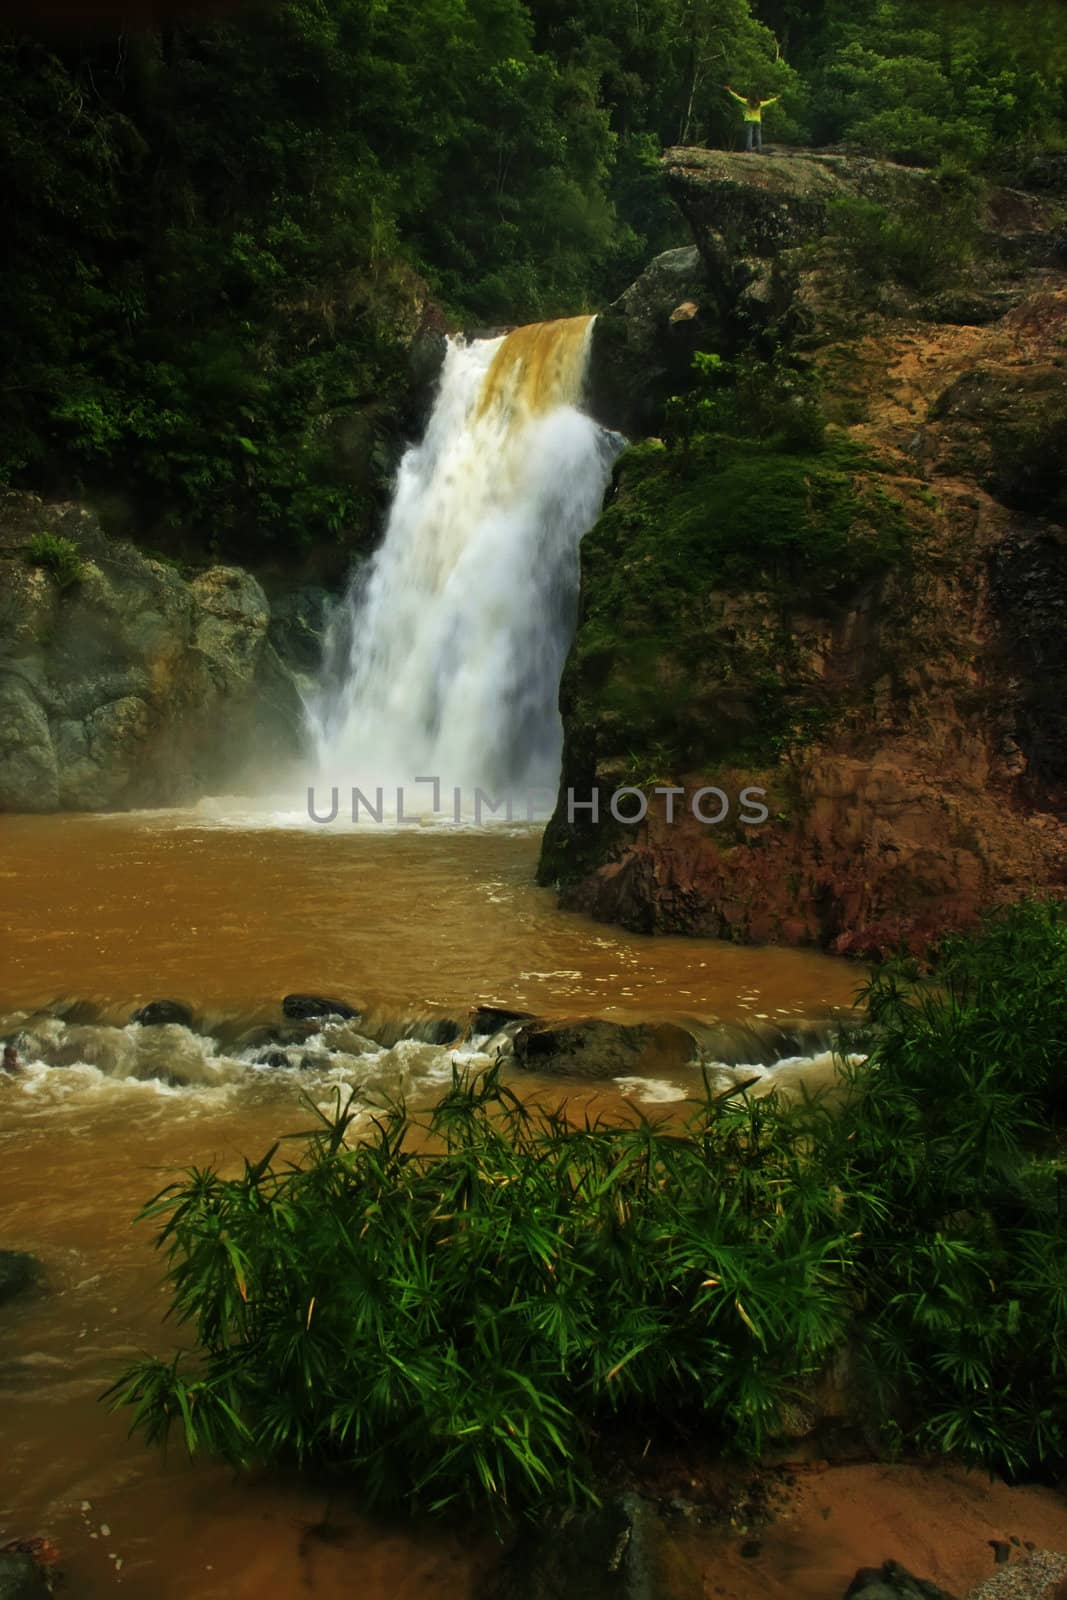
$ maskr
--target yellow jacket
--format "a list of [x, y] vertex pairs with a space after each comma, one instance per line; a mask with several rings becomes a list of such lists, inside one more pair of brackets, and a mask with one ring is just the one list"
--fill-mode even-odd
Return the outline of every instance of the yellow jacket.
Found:
[[762, 109], [776, 102], [780, 97], [776, 96], [760, 102], [758, 107], [751, 106], [747, 98], [730, 89], [726, 90], [743, 108], [743, 120], [747, 122], [762, 123]]

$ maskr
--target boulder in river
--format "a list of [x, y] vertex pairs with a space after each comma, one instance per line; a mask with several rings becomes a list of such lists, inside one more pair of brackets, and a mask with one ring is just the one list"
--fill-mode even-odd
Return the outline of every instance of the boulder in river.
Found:
[[610, 1600], [702, 1600], [704, 1592], [699, 1573], [685, 1555], [651, 1504], [636, 1495], [623, 1495], [590, 1515], [567, 1515], [525, 1530], [477, 1595], [477, 1600]]
[[672, 1023], [625, 1025], [598, 1019], [583, 1019], [564, 1022], [535, 1021], [520, 1028], [513, 1039], [516, 1062], [530, 1070], [600, 1079], [634, 1074], [651, 1076], [680, 1068], [695, 1058], [695, 1041], [685, 1029]]
[[193, 1014], [191, 1009], [182, 1002], [168, 999], [160, 999], [148, 1003], [133, 1013], [129, 1022], [147, 1026], [177, 1025], [188, 1027], [193, 1024]]
[[315, 1020], [332, 1016], [348, 1020], [358, 1019], [362, 1011], [342, 1000], [301, 993], [294, 993], [285, 996], [282, 1002], [282, 1012], [288, 1018], [295, 1021]]
[[42, 1267], [38, 1260], [27, 1252], [11, 1250], [0, 1250], [0, 1305], [37, 1283], [42, 1275]]
[[491, 1005], [479, 1005], [471, 1009], [468, 1033], [475, 1036], [492, 1036], [510, 1024], [518, 1022], [531, 1022], [535, 1020], [533, 1013]]

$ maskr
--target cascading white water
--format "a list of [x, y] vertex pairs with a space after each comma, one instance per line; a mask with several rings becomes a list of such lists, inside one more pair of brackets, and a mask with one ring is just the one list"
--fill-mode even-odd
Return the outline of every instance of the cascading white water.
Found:
[[383, 543], [367, 568], [355, 579], [335, 625], [334, 645], [343, 659], [311, 712], [321, 783], [387, 792], [430, 774], [468, 798], [478, 787], [497, 796], [555, 789], [563, 737], [557, 702], [560, 675], [574, 629], [580, 540], [598, 514], [614, 457], [623, 442], [578, 410], [594, 319], [585, 317], [521, 328], [499, 339], [449, 343], [436, 401], [424, 438], [403, 460]]

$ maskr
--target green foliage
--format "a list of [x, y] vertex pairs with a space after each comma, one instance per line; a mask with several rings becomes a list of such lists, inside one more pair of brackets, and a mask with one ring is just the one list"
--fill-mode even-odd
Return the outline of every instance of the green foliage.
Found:
[[[217, 546], [365, 537], [386, 486], [409, 385], [406, 349], [432, 292], [464, 316], [515, 321], [577, 309], [595, 293], [617, 249], [635, 250], [632, 232], [617, 222], [609, 192], [615, 141], [592, 74], [534, 49], [532, 20], [521, 0], [468, 0], [380, 6], [361, 0], [328, 6], [285, 0], [229, 22], [123, 35], [121, 44], [37, 42], [24, 35], [0, 34], [0, 141], [9, 178], [0, 426], [0, 480], [50, 486], [127, 484], [152, 516], [208, 531]], [[366, 435], [355, 464], [338, 440], [354, 422]]]
[[999, 147], [1047, 142], [1063, 131], [1066, 108], [1062, 85], [1067, 56], [1067, 20], [1061, 8], [1036, 0], [977, 0], [965, 5], [959, 0], [827, 0], [819, 30], [802, 42], [802, 60], [810, 66], [814, 132], [817, 142], [844, 139], [876, 154], [921, 165], [934, 165], [946, 154], [972, 165], [986, 162]]
[[[901, 507], [875, 482], [864, 477], [874, 466], [861, 450], [842, 438], [815, 453], [785, 448], [781, 440], [708, 435], [690, 441], [689, 450], [637, 452], [622, 465], [620, 477], [626, 490], [603, 518], [615, 532], [616, 584], [629, 582], [631, 599], [671, 612], [686, 589], [769, 587], [785, 600], [814, 600], [839, 594], [862, 577], [896, 562], [906, 549], [910, 529]], [[596, 589], [596, 609], [619, 613], [623, 595]], [[653, 538], [662, 545], [655, 565], [643, 559]]]
[[1067, 1218], [1061, 1189], [1065, 1168], [1058, 1129], [1067, 1111], [1067, 909], [1062, 902], [1026, 903], [989, 920], [981, 934], [948, 940], [932, 987], [898, 963], [875, 975], [865, 994], [879, 1036], [853, 1138], [858, 1171], [877, 1172], [887, 1208], [882, 1234], [866, 1251], [865, 1292], [873, 1312], [863, 1330], [870, 1374], [886, 1416], [904, 1419], [903, 1436], [920, 1447], [955, 1453], [1009, 1475], [1055, 1469], [1067, 1458]]
[[[652, 440], [626, 451], [617, 468], [616, 492], [583, 544], [584, 612], [564, 684], [571, 728], [595, 724], [601, 752], [630, 752], [638, 765], [707, 771], [722, 762], [771, 763], [825, 731], [833, 716], [827, 688], [801, 657], [790, 620], [795, 609], [831, 615], [860, 584], [909, 562], [915, 533], [906, 508], [883, 486], [874, 462], [839, 434], [826, 438], [815, 380], [782, 360], [700, 356], [697, 386], [670, 406], [668, 445]], [[756, 598], [731, 611], [727, 597], [740, 592]]]
[[84, 564], [79, 547], [73, 540], [47, 532], [43, 532], [33, 535], [25, 549], [26, 558], [31, 564], [42, 568], [49, 572], [61, 591], [78, 583], [84, 575]]
[[[739, 109], [724, 93], [724, 84], [796, 100], [803, 92], [797, 73], [781, 55], [774, 36], [747, 0], [653, 0], [636, 7], [621, 7], [609, 0], [583, 0], [578, 6], [565, 0], [539, 0], [530, 7], [536, 23], [538, 42], [569, 70], [579, 68], [599, 78], [600, 92], [623, 150], [652, 136], [658, 146], [692, 143], [727, 146], [738, 143]], [[794, 131], [797, 127], [784, 104], [767, 113], [784, 130]]]
[[1040, 1115], [1057, 1116], [1067, 1108], [1067, 1074], [1063, 1073], [1067, 1040], [1067, 911], [1061, 902], [1024, 902], [1010, 912], [988, 920], [981, 937], [955, 935], [945, 940], [938, 954], [936, 987], [920, 982], [903, 961], [879, 969], [864, 994], [874, 1024], [886, 1028], [895, 1042], [882, 1047], [882, 1061], [891, 1059], [896, 1084], [917, 1095], [931, 1093], [930, 1061], [937, 1057], [937, 1091], [929, 1115], [940, 1120], [947, 1141], [977, 1081], [991, 1073], [1011, 1102], [1004, 1128], [1012, 1126], [1012, 1116]]
[[[825, 422], [819, 374], [764, 333], [763, 348], [698, 352], [691, 386], [667, 404], [663, 439], [647, 439], [622, 454], [605, 510], [582, 544], [583, 611], [561, 690], [574, 764], [591, 752], [601, 773], [745, 774], [772, 773], [776, 786], [788, 785], [794, 755], [821, 739], [861, 701], [869, 685], [827, 676], [812, 660], [810, 618], [838, 619], [892, 571], [898, 574], [897, 593], [905, 592], [920, 551], [923, 520], [872, 456]], [[545, 836], [540, 881], [572, 882], [611, 857], [618, 843], [610, 827], [566, 830], [554, 825]], [[725, 831], [718, 838], [725, 849], [739, 842]]]
[[[407, 348], [431, 299], [462, 324], [515, 323], [610, 302], [654, 252], [683, 240], [657, 164], [664, 144], [688, 141], [736, 147], [742, 126], [724, 83], [780, 97], [767, 114], [770, 137], [788, 142], [840, 140], [911, 161], [953, 160], [968, 168], [1067, 136], [1067, 14], [1037, 0], [1020, 0], [1025, 26], [1002, 0], [818, 0], [647, 0], [635, 7], [595, 0], [395, 0], [283, 0], [244, 7], [237, 19], [76, 38], [0, 30], [0, 140], [8, 181], [3, 283], [7, 312], [0, 338], [0, 483], [66, 492], [125, 485], [142, 524], [186, 527], [217, 549], [304, 549], [316, 541], [365, 543], [382, 507], [398, 442], [411, 426]], [[858, 212], [844, 230], [868, 269], [926, 284], [965, 239], [947, 206], [935, 226]]]
[[245, 1462], [323, 1463], [356, 1475], [370, 1500], [442, 1509], [462, 1502], [495, 1514], [590, 1495], [589, 1442], [606, 1419], [620, 1412], [653, 1432], [674, 1417], [702, 1417], [729, 1445], [754, 1454], [776, 1432], [783, 1405], [847, 1338], [867, 1364], [870, 1397], [889, 1438], [1009, 1472], [1062, 1469], [1067, 1453], [1067, 1222], [1060, 1204], [1061, 1161], [1042, 1149], [1039, 1121], [1067, 1113], [1067, 912], [1062, 905], [1023, 905], [948, 945], [936, 988], [895, 966], [869, 984], [871, 1052], [839, 1105], [706, 1091], [683, 1125], [581, 1123], [522, 1104], [492, 1071], [456, 1075], [419, 1136], [403, 1105], [387, 1106], [358, 1137], [351, 1103], [307, 1136], [296, 1159], [280, 1161], [277, 1145], [235, 1180], [196, 1170], [152, 1200], [144, 1214], [159, 1225], [176, 1316], [195, 1333], [196, 1351], [135, 1363], [110, 1392], [151, 1440], [179, 1426], [189, 1448]]

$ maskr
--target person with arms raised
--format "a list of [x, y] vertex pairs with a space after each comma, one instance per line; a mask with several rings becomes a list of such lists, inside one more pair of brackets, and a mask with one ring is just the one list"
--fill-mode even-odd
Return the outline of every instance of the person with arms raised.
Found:
[[746, 137], [746, 151], [762, 151], [762, 111], [777, 101], [779, 97], [775, 95], [763, 101], [757, 94], [741, 95], [729, 85], [725, 85], [726, 91], [742, 106]]

